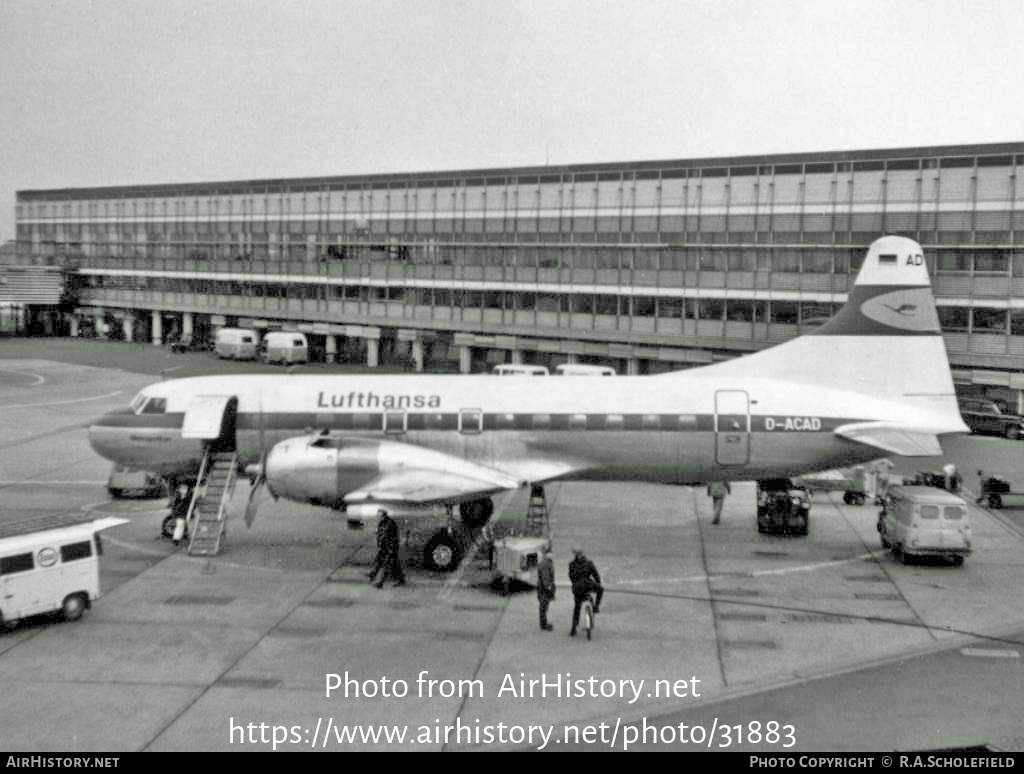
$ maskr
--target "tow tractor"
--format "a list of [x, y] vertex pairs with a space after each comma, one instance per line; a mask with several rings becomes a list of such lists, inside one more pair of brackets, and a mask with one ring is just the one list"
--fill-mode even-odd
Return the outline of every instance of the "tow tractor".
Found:
[[493, 558], [494, 584], [500, 586], [507, 595], [512, 582], [534, 586], [537, 584], [537, 568], [542, 550], [550, 541], [547, 507], [544, 487], [538, 484], [532, 486], [526, 520], [526, 526], [523, 534], [510, 533], [493, 541]]
[[759, 533], [807, 535], [809, 527], [810, 493], [806, 486], [801, 485], [787, 478], [774, 478], [757, 481], [757, 525]]

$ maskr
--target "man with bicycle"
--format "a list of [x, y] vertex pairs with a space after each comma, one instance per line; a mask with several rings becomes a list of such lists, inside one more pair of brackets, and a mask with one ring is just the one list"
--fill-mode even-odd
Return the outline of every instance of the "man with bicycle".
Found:
[[600, 605], [604, 591], [599, 574], [593, 562], [585, 556], [581, 547], [573, 548], [574, 558], [569, 565], [569, 576], [572, 586], [574, 601], [572, 625], [570, 636], [576, 636], [581, 606], [592, 591], [595, 595], [593, 610], [595, 614], [599, 612]]

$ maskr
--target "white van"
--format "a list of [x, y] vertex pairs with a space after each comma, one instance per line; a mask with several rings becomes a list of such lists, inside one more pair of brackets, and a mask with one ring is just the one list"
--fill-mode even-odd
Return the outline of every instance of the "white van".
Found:
[[256, 358], [258, 350], [259, 335], [255, 330], [236, 328], [221, 328], [216, 333], [214, 350], [218, 357], [223, 358], [251, 360]]
[[496, 375], [515, 375], [538, 376], [546, 376], [550, 374], [548, 370], [545, 366], [514, 364], [500, 364], [493, 367], [492, 373]]
[[264, 340], [265, 353], [264, 358], [267, 363], [278, 363], [287, 364], [308, 362], [308, 342], [304, 333], [288, 331], [275, 331], [267, 334]]
[[4, 626], [26, 617], [51, 612], [60, 612], [67, 621], [77, 620], [100, 594], [99, 562], [102, 546], [98, 533], [106, 528], [129, 522], [126, 518], [110, 517], [82, 522], [64, 514], [0, 524], [0, 625]]
[[605, 366], [582, 364], [560, 364], [555, 367], [555, 371], [556, 375], [565, 376], [615, 376], [616, 372], [612, 367]]
[[965, 556], [971, 553], [971, 530], [968, 507], [963, 499], [942, 489], [925, 486], [896, 486], [890, 488], [882, 511], [879, 516], [878, 529], [883, 548], [891, 549], [895, 557], [904, 563], [915, 556], [938, 556], [950, 559], [955, 564], [961, 564]]

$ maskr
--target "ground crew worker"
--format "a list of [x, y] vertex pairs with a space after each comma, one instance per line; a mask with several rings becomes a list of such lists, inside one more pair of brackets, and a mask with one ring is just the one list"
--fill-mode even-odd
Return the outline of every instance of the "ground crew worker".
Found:
[[723, 507], [725, 497], [732, 492], [729, 483], [724, 481], [713, 481], [708, 486], [707, 492], [713, 501], [713, 517], [712, 524], [719, 524]]
[[583, 602], [591, 592], [596, 593], [593, 608], [595, 614], [599, 612], [604, 589], [598, 572], [595, 565], [584, 554], [582, 548], [577, 547], [573, 549], [574, 558], [569, 565], [569, 576], [572, 586], [574, 601], [574, 608], [570, 636], [576, 636], [581, 606]]
[[173, 490], [171, 501], [171, 514], [174, 518], [174, 527], [172, 539], [175, 546], [179, 546], [184, 536], [188, 511], [191, 499], [191, 489], [186, 483], [182, 482]]
[[[383, 549], [382, 566], [383, 570], [380, 580], [376, 585], [378, 589], [383, 587], [384, 582], [389, 579], [393, 580], [395, 585], [404, 585], [406, 581], [400, 562], [399, 551], [400, 545], [398, 524], [384, 511], [380, 511], [381, 516], [380, 520], [384, 525], [381, 537]], [[378, 529], [381, 529], [379, 521]]]
[[547, 621], [547, 612], [550, 602], [555, 598], [556, 590], [552, 557], [550, 544], [546, 544], [541, 550], [542, 554], [537, 570], [537, 591], [539, 610], [539, 620], [541, 631], [551, 631], [554, 627]]

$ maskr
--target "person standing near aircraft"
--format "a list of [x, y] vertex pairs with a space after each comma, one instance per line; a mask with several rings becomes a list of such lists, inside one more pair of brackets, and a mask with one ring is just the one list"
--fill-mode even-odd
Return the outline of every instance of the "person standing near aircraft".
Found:
[[179, 546], [184, 536], [188, 511], [191, 499], [191, 489], [186, 483], [182, 482], [174, 489], [171, 500], [171, 511], [175, 521], [172, 539], [175, 546]]
[[546, 544], [542, 549], [542, 555], [537, 567], [537, 592], [539, 608], [539, 620], [541, 631], [551, 631], [554, 627], [547, 621], [547, 612], [550, 602], [555, 598], [556, 590], [552, 557], [550, 544]]
[[[384, 511], [382, 511], [381, 521], [384, 525], [381, 535], [383, 552], [382, 563], [383, 571], [380, 580], [375, 584], [378, 589], [383, 587], [385, 581], [389, 579], [393, 580], [395, 585], [404, 585], [406, 581], [400, 561], [399, 552], [400, 544], [398, 524]], [[377, 530], [381, 530], [380, 523]]]
[[731, 493], [731, 488], [728, 482], [722, 481], [713, 481], [708, 486], [707, 492], [708, 496], [712, 497], [713, 505], [713, 517], [712, 524], [719, 524], [724, 503], [725, 497]]
[[372, 570], [368, 573], [368, 577], [371, 583], [375, 581], [377, 574], [383, 569], [386, 559], [386, 535], [388, 528], [388, 523], [392, 521], [385, 510], [379, 510], [377, 514], [378, 518], [376, 533], [376, 547], [377, 549]]
[[598, 571], [592, 561], [587, 558], [580, 547], [573, 548], [574, 558], [569, 565], [569, 576], [572, 586], [574, 601], [572, 624], [570, 636], [576, 636], [581, 606], [583, 602], [591, 592], [595, 592], [595, 597], [593, 609], [595, 614], [599, 612], [600, 605], [604, 591]]

